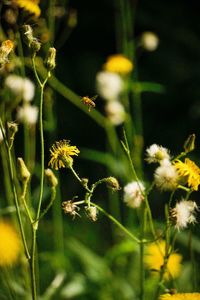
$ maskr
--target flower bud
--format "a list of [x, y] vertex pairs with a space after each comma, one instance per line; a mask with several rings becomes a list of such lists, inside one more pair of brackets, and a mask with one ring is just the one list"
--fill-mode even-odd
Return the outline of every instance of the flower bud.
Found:
[[91, 220], [95, 222], [96, 220], [97, 222], [97, 214], [98, 212], [96, 207], [94, 206], [89, 206], [91, 207], [86, 207], [86, 209], [88, 216]]
[[25, 183], [29, 181], [31, 175], [25, 164], [23, 159], [18, 157], [17, 159], [18, 167], [19, 174], [19, 178], [22, 183]]
[[114, 177], [108, 177], [107, 179], [106, 177], [106, 182], [107, 186], [113, 190], [114, 191], [120, 190], [120, 188], [118, 180]]
[[50, 47], [48, 51], [47, 56], [45, 61], [45, 65], [48, 70], [49, 71], [53, 70], [55, 68], [56, 64], [55, 59], [56, 61], [56, 49], [52, 47]]
[[191, 134], [187, 139], [184, 144], [184, 149], [186, 153], [193, 151], [195, 148], [195, 138], [196, 138], [195, 134]]
[[14, 122], [9, 122], [7, 123], [9, 134], [11, 135], [15, 135], [18, 130], [18, 124]]
[[58, 185], [58, 181], [56, 177], [52, 171], [52, 170], [48, 168], [48, 169], [45, 170], [45, 175], [50, 186], [52, 187], [56, 187]]
[[31, 45], [31, 44], [33, 41], [34, 40], [32, 27], [29, 25], [23, 25], [22, 28], [22, 32], [24, 41], [27, 45], [29, 48]]
[[32, 43], [31, 41], [30, 47], [33, 52], [34, 53], [39, 51], [41, 47], [41, 43], [39, 42], [37, 38], [33, 38]]

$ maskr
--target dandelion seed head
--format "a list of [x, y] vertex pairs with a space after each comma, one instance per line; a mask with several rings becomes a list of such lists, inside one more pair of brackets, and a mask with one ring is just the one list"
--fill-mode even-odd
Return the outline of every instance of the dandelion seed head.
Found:
[[126, 113], [124, 108], [122, 104], [120, 102], [116, 101], [110, 101], [112, 102], [108, 102], [105, 106], [105, 110], [107, 117], [113, 125], [117, 126], [121, 124], [125, 121], [126, 117]]
[[108, 101], [113, 101], [118, 100], [119, 96], [123, 90], [124, 88], [124, 84], [122, 79], [121, 76], [115, 73], [110, 72], [106, 71], [100, 71], [102, 72], [98, 72], [96, 76], [96, 86], [98, 94], [103, 98]]
[[146, 161], [149, 163], [159, 163], [163, 160], [165, 159], [169, 160], [170, 159], [169, 150], [163, 147], [156, 144], [152, 144], [149, 148], [146, 149], [146, 154], [147, 156]]
[[159, 40], [158, 36], [154, 33], [149, 31], [145, 32], [141, 35], [140, 41], [143, 48], [148, 51], [155, 51], [157, 48], [159, 44]]
[[187, 224], [192, 224], [196, 222], [195, 212], [199, 209], [198, 208], [196, 202], [193, 201], [183, 200], [179, 202], [178, 202], [174, 208], [172, 209], [171, 210], [171, 216], [175, 223], [175, 226], [179, 229], [183, 229], [187, 227], [189, 225]]
[[175, 167], [171, 163], [168, 159], [164, 159], [161, 163], [161, 164], [155, 171], [154, 175], [155, 183], [158, 188], [163, 191], [172, 190], [176, 189], [178, 182], [179, 177]]
[[136, 208], [140, 207], [141, 204], [144, 199], [144, 197], [143, 193], [145, 189], [145, 188], [142, 182], [134, 181], [133, 181], [129, 183], [124, 187], [124, 201], [127, 205], [128, 206], [132, 208]]
[[38, 113], [39, 111], [37, 106], [27, 104], [27, 105], [22, 106], [17, 108], [17, 120], [22, 123], [25, 123], [31, 125], [35, 125], [37, 121], [38, 117]]
[[11, 90], [12, 93], [17, 96], [20, 96], [24, 101], [29, 102], [34, 98], [35, 92], [35, 86], [31, 80], [27, 78], [23, 78], [17, 75], [13, 74], [6, 77], [5, 83], [6, 87]]

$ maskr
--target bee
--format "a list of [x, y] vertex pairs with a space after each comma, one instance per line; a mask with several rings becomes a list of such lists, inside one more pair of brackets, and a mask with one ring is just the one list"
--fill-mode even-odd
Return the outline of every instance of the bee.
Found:
[[95, 101], [98, 96], [96, 95], [90, 98], [89, 96], [87, 96], [81, 97], [83, 104], [87, 106], [88, 108], [89, 113], [93, 107], [94, 109], [96, 105], [94, 101]]

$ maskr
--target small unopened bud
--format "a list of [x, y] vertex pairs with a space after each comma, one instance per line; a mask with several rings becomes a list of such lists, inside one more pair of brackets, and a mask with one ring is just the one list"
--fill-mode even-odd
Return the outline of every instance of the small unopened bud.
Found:
[[88, 181], [89, 182], [88, 178], [82, 178], [81, 181], [82, 181], [82, 185], [85, 187], [89, 186], [88, 185]]
[[77, 24], [77, 11], [74, 9], [70, 9], [69, 14], [69, 15], [67, 23], [70, 28], [74, 28]]
[[114, 177], [108, 177], [107, 179], [106, 177], [106, 182], [107, 186], [113, 190], [114, 191], [120, 190], [120, 186], [118, 180]]
[[195, 148], [195, 138], [196, 138], [195, 134], [191, 134], [187, 139], [184, 144], [184, 149], [186, 153], [193, 151]]
[[13, 136], [17, 133], [18, 129], [18, 124], [14, 122], [8, 122], [7, 124], [10, 137], [11, 136]]
[[45, 61], [45, 65], [48, 70], [50, 71], [54, 69], [56, 65], [56, 49], [52, 47], [50, 47], [48, 51], [47, 56]]
[[39, 51], [41, 47], [41, 43], [39, 42], [37, 38], [33, 38], [33, 40], [30, 45], [30, 47], [33, 52], [34, 53]]
[[23, 159], [21, 158], [17, 158], [18, 167], [19, 173], [19, 178], [22, 183], [25, 183], [29, 181], [31, 175], [25, 164]]
[[48, 169], [45, 170], [45, 175], [50, 186], [52, 187], [56, 187], [58, 185], [58, 181], [56, 177], [52, 171], [52, 170], [48, 168]]
[[97, 214], [98, 212], [96, 207], [94, 206], [90, 206], [92, 207], [86, 207], [86, 209], [88, 216], [91, 220], [95, 222], [96, 220], [97, 222]]
[[23, 25], [22, 28], [22, 32], [24, 41], [27, 45], [29, 48], [31, 45], [31, 44], [33, 41], [34, 40], [32, 27], [29, 25]]

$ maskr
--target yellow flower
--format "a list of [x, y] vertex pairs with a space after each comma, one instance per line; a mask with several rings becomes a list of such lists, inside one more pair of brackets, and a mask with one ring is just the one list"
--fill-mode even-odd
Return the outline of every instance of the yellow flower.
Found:
[[133, 64], [128, 58], [121, 54], [116, 54], [108, 57], [106, 62], [103, 66], [104, 69], [109, 72], [124, 74], [129, 74], [133, 69]]
[[[159, 272], [164, 263], [165, 247], [166, 243], [162, 239], [161, 241], [157, 243], [153, 243], [147, 246], [147, 249], [144, 260], [147, 267], [151, 270]], [[167, 264], [167, 268], [163, 277], [167, 280], [178, 277], [180, 273], [181, 269], [181, 262], [182, 258], [181, 254], [173, 253], [169, 256]]]
[[34, 16], [39, 17], [41, 13], [41, 12], [40, 8], [38, 4], [39, 4], [40, 0], [13, 0], [16, 5], [25, 10], [31, 14], [36, 15]]
[[75, 146], [70, 146], [69, 141], [65, 140], [60, 140], [62, 141], [57, 142], [51, 147], [50, 152], [51, 158], [49, 162], [49, 165], [57, 170], [62, 167], [64, 168], [72, 166], [73, 160], [71, 156], [77, 155], [76, 156], [80, 153], [79, 149]]
[[189, 188], [190, 186], [193, 190], [197, 191], [200, 183], [200, 170], [198, 166], [192, 161], [186, 157], [185, 162], [179, 161], [181, 160], [176, 160], [174, 164], [176, 168], [179, 175], [186, 178]]
[[178, 293], [176, 294], [172, 294], [174, 295], [169, 294], [165, 294], [160, 296], [159, 300], [200, 300], [200, 293]]
[[0, 267], [8, 267], [13, 265], [17, 262], [19, 255], [21, 247], [20, 238], [15, 228], [12, 224], [7, 221], [0, 220]]

